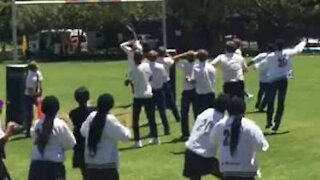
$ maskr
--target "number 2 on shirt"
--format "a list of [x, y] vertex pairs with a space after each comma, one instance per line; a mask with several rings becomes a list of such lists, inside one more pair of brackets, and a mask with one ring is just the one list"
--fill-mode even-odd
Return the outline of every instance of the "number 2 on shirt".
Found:
[[278, 58], [278, 67], [285, 67], [287, 65], [287, 61], [288, 61], [286, 57], [282, 56], [283, 57]]
[[198, 131], [202, 131], [204, 134], [208, 134], [211, 130], [213, 127], [213, 123], [212, 121], [208, 121], [206, 118], [201, 125], [200, 124], [196, 130]]

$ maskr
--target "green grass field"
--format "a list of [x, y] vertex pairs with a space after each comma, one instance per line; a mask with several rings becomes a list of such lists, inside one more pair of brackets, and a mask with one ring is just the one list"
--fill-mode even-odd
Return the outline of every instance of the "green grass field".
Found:
[[[320, 156], [319, 119], [320, 111], [318, 102], [320, 102], [320, 85], [319, 81], [320, 73], [319, 69], [320, 65], [319, 57], [307, 56], [301, 56], [294, 59], [294, 66], [295, 78], [290, 80], [283, 122], [279, 132], [290, 131], [289, 133], [281, 135], [269, 136], [267, 138], [271, 146], [268, 152], [259, 155], [262, 174], [262, 179], [269, 180], [316, 180], [320, 179], [319, 168], [320, 170]], [[131, 103], [131, 97], [130, 90], [123, 86], [124, 77], [127, 70], [127, 65], [125, 61], [121, 62], [74, 63], [46, 63], [40, 64], [45, 79], [44, 84], [44, 94], [47, 95], [55, 94], [60, 100], [61, 106], [60, 115], [64, 116], [76, 105], [73, 99], [73, 90], [79, 86], [83, 85], [89, 88], [91, 92], [91, 101], [94, 105], [96, 99], [99, 94], [107, 92], [114, 94], [116, 105], [125, 105]], [[172, 135], [164, 137], [161, 125], [158, 126], [161, 137], [162, 144], [155, 146], [147, 146], [141, 149], [135, 150], [127, 150], [132, 142], [121, 143], [118, 148], [122, 148], [120, 155], [121, 161], [120, 177], [124, 180], [177, 180], [182, 179], [183, 157], [184, 143], [171, 143], [172, 140], [180, 136], [180, 125], [174, 122], [172, 114], [168, 111], [169, 120], [172, 130]], [[10, 141], [6, 148], [7, 154], [6, 164], [14, 180], [25, 180], [27, 176], [30, 161], [29, 156], [31, 149], [31, 140], [24, 140]], [[252, 71], [247, 74], [247, 88], [251, 93], [256, 94], [258, 82], [257, 72]], [[67, 169], [67, 177], [71, 180], [80, 180], [80, 172], [71, 168], [71, 152], [68, 152], [65, 164]], [[2, 64], [0, 70], [1, 80], [1, 88], [0, 95], [1, 99], [5, 99], [5, 68]], [[264, 126], [265, 114], [252, 114], [248, 113], [247, 116], [255, 121], [262, 127]], [[178, 75], [177, 88], [178, 100], [177, 102], [180, 106], [181, 78], [181, 72], [177, 69]], [[218, 74], [216, 92], [221, 92], [221, 73]], [[254, 106], [255, 98], [248, 103], [248, 112], [255, 111]], [[128, 110], [122, 109], [114, 109], [114, 114], [129, 112]], [[141, 125], [146, 122], [144, 112], [141, 115]], [[123, 121], [129, 116], [123, 115], [118, 118]], [[146, 136], [147, 132], [144, 127], [141, 134]], [[209, 176], [203, 179], [216, 179]], [[143, 141], [147, 144], [147, 139]], [[159, 124], [159, 117], [157, 121]]]

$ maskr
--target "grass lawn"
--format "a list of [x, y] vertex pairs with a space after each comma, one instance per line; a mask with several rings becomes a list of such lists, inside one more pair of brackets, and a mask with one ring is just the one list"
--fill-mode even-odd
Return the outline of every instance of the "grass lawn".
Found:
[[[319, 69], [320, 65], [319, 57], [307, 56], [301, 56], [294, 59], [294, 68], [295, 78], [289, 81], [289, 86], [285, 112], [280, 132], [290, 131], [289, 133], [267, 137], [271, 146], [268, 152], [260, 155], [260, 160], [262, 175], [262, 179], [269, 180], [315, 180], [320, 179], [319, 171], [320, 167], [320, 156], [319, 119], [320, 111], [318, 102], [320, 102], [320, 85], [319, 81], [320, 73]], [[130, 90], [122, 85], [128, 65], [124, 62], [71, 63], [70, 62], [62, 63], [47, 63], [39, 64], [44, 75], [44, 91], [45, 95], [55, 94], [60, 100], [61, 105], [60, 116], [66, 116], [71, 108], [76, 105], [73, 99], [73, 90], [79, 86], [83, 85], [89, 88], [91, 92], [91, 100], [94, 105], [98, 94], [106, 92], [112, 93], [116, 101], [116, 105], [125, 105], [131, 103], [131, 97]], [[119, 146], [121, 149], [121, 167], [120, 171], [121, 179], [126, 180], [177, 180], [182, 179], [183, 157], [182, 153], [185, 149], [183, 143], [172, 143], [171, 141], [180, 136], [180, 125], [174, 122], [172, 114], [168, 111], [169, 120], [172, 130], [172, 135], [163, 137], [163, 131], [160, 124], [158, 129], [161, 136], [162, 144], [157, 146], [147, 146], [141, 149], [135, 150], [127, 150], [132, 142], [121, 143]], [[23, 139], [9, 142], [6, 148], [7, 154], [6, 164], [14, 180], [25, 180], [27, 176], [30, 161], [29, 157], [32, 141]], [[256, 94], [258, 82], [257, 73], [253, 71], [248, 73], [246, 82], [247, 88], [251, 93]], [[71, 168], [71, 152], [68, 152], [65, 164], [67, 169], [67, 177], [71, 180], [80, 180], [80, 172]], [[0, 73], [1, 88], [0, 95], [1, 99], [5, 99], [5, 67], [1, 64]], [[264, 126], [265, 114], [248, 113], [247, 116], [255, 121], [262, 127]], [[177, 89], [178, 99], [180, 99], [181, 85], [181, 72], [177, 69], [178, 75]], [[222, 80], [220, 72], [218, 75], [216, 92], [221, 92]], [[248, 103], [248, 112], [254, 111], [255, 98]], [[128, 112], [130, 111], [125, 109], [117, 108], [112, 111], [116, 114]], [[118, 116], [120, 120], [125, 121], [130, 114]], [[142, 112], [141, 119], [141, 125], [146, 122], [145, 116]], [[147, 128], [142, 128], [142, 135], [147, 135]], [[216, 179], [209, 176], [203, 179]], [[156, 122], [160, 122], [158, 116]]]

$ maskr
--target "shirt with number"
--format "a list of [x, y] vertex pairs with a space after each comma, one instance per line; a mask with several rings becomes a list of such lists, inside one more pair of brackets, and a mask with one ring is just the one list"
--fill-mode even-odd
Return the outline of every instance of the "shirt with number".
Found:
[[302, 41], [296, 46], [292, 49], [289, 49], [281, 51], [276, 51], [272, 53], [269, 54], [266, 58], [266, 59], [261, 62], [260, 66], [266, 66], [267, 69], [268, 67], [268, 75], [269, 79], [267, 79], [271, 82], [276, 81], [280, 79], [284, 79], [287, 78], [287, 74], [290, 67], [291, 56], [295, 55], [301, 52], [306, 45], [306, 41]]
[[164, 67], [164, 65], [156, 62], [150, 62], [150, 68], [152, 72], [152, 79], [151, 83], [152, 89], [160, 89], [162, 88], [164, 83], [167, 81], [168, 75]]
[[41, 84], [42, 80], [43, 82], [43, 77], [41, 72], [39, 70], [35, 72], [32, 71], [28, 71], [28, 72], [25, 82], [26, 86], [25, 95], [31, 95], [29, 91], [29, 89], [31, 89], [35, 92], [40, 92]]
[[195, 89], [195, 88], [194, 84], [191, 83], [187, 81], [187, 77], [191, 77], [192, 72], [194, 65], [194, 63], [186, 61], [187, 60], [182, 60], [178, 63], [178, 67], [180, 67], [183, 72], [183, 88], [184, 92], [186, 90], [191, 90]]
[[152, 93], [152, 88], [151, 84], [152, 76], [152, 71], [151, 71], [149, 63], [142, 63], [138, 65], [135, 64], [133, 67], [132, 66], [128, 74], [128, 80], [129, 80], [133, 83], [134, 87], [134, 98], [151, 98], [153, 94]]
[[215, 81], [216, 71], [214, 67], [206, 61], [204, 62], [199, 62], [199, 63], [194, 65], [191, 76], [191, 80], [195, 82], [195, 87], [197, 95], [198, 94], [204, 94], [213, 93], [214, 91], [215, 85]]
[[101, 137], [100, 141], [97, 145], [97, 150], [95, 156], [90, 156], [88, 145], [88, 140], [90, 129], [90, 125], [97, 113], [96, 111], [91, 113], [83, 124], [81, 128], [81, 134], [86, 138], [85, 153], [85, 161], [86, 165], [90, 168], [119, 168], [119, 156], [117, 146], [118, 141], [128, 140], [131, 136], [130, 130], [122, 125], [115, 116], [111, 114], [107, 114], [105, 120], [105, 125], [103, 128]]
[[255, 67], [258, 69], [259, 73], [259, 78], [260, 82], [266, 83], [270, 82], [268, 80], [268, 70], [266, 66], [264, 67], [259, 67], [260, 62], [264, 60], [268, 55], [270, 53], [268, 53], [264, 52], [266, 53], [261, 53], [254, 57], [252, 60], [255, 64]]
[[[129, 68], [133, 66], [134, 66], [134, 52], [132, 47], [130, 47], [130, 44], [133, 44], [129, 41], [125, 42], [124, 42], [120, 44], [120, 48], [127, 54], [127, 59], [129, 64]], [[135, 46], [136, 46], [138, 51], [143, 52], [143, 49], [141, 44], [140, 41], [135, 41]]]
[[242, 56], [235, 53], [225, 53], [227, 54], [222, 54], [216, 57], [212, 62], [212, 64], [216, 65], [220, 65], [223, 73], [224, 82], [232, 82], [243, 81], [244, 79], [244, 75], [243, 71], [247, 68], [247, 66], [243, 57]]
[[215, 153], [216, 153], [219, 148], [220, 156], [219, 160], [220, 164], [220, 170], [224, 175], [229, 176], [238, 176], [251, 177], [256, 175], [258, 168], [258, 163], [256, 157], [256, 151], [265, 151], [270, 147], [262, 132], [260, 128], [252, 121], [243, 117], [241, 121], [239, 139], [235, 154], [231, 157], [230, 147], [231, 131], [231, 127], [234, 120], [233, 116], [220, 121], [216, 124], [212, 131], [210, 135], [211, 143]]
[[170, 81], [170, 69], [174, 63], [174, 59], [173, 61], [172, 57], [159, 57], [157, 60], [157, 62], [163, 64], [165, 68], [168, 75], [167, 80], [168, 81]]
[[62, 120], [56, 117], [53, 121], [53, 127], [47, 143], [44, 149], [44, 151], [43, 155], [41, 154], [39, 150], [36, 142], [40, 132], [42, 131], [43, 124], [46, 120], [37, 120], [35, 123], [34, 128], [32, 128], [32, 136], [34, 140], [34, 143], [32, 147], [31, 158], [32, 161], [42, 161], [63, 162], [65, 159], [65, 151], [68, 150], [72, 149], [76, 143], [76, 142], [75, 138], [73, 134], [66, 123]]
[[191, 134], [187, 142], [186, 143], [186, 147], [193, 152], [201, 156], [206, 157], [214, 157], [214, 152], [212, 147], [210, 144], [210, 133], [215, 124], [225, 117], [225, 115], [219, 112], [212, 108], [206, 110], [199, 115], [198, 116], [193, 127]]

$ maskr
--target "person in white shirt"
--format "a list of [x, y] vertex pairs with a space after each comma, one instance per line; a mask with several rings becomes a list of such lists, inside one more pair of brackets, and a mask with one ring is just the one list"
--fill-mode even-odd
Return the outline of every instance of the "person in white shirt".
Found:
[[171, 83], [170, 78], [170, 70], [174, 64], [174, 62], [173, 58], [169, 55], [164, 47], [159, 47], [158, 52], [159, 56], [157, 60], [157, 62], [163, 64], [165, 68], [168, 75], [166, 82], [165, 81], [164, 85], [165, 101], [167, 106], [170, 108], [175, 118], [176, 122], [180, 122], [180, 117], [176, 103], [173, 95]]
[[244, 73], [247, 70], [247, 66], [243, 57], [242, 56], [235, 53], [235, 46], [233, 41], [229, 41], [227, 42], [226, 43], [226, 53], [218, 56], [210, 63], [216, 66], [216, 65], [220, 65], [220, 66], [222, 70], [224, 82], [223, 89], [224, 93], [228, 94], [231, 97], [237, 96], [243, 99], [244, 99], [245, 95]]
[[[237, 38], [234, 38], [233, 41], [235, 45], [235, 53], [243, 57], [243, 54], [241, 49], [242, 47], [242, 43], [241, 39]], [[245, 97], [249, 100], [253, 98], [254, 96], [245, 89]]]
[[75, 138], [67, 125], [63, 120], [56, 117], [59, 110], [59, 103], [58, 99], [54, 96], [48, 96], [44, 98], [42, 105], [42, 110], [44, 114], [44, 118], [36, 122], [33, 129], [32, 134], [34, 141], [32, 148], [31, 157], [31, 164], [30, 166], [28, 180], [55, 180], [59, 179], [63, 180], [66, 179], [66, 173], [65, 168], [63, 163], [65, 159], [65, 151], [72, 149], [76, 143]]
[[[282, 118], [284, 110], [285, 100], [287, 91], [288, 81], [288, 75], [287, 77], [288, 72], [289, 62], [291, 61], [291, 57], [301, 52], [306, 45], [306, 39], [303, 39], [299, 44], [292, 49], [283, 50], [283, 40], [277, 40], [275, 44], [275, 51], [267, 56], [259, 65], [260, 69], [265, 67], [268, 68], [268, 79], [270, 83], [269, 86], [268, 96], [267, 118], [266, 129], [272, 128], [270, 133], [276, 133], [280, 125]], [[273, 118], [274, 110], [274, 102], [277, 95], [278, 100], [276, 113], [274, 117], [274, 127], [272, 122]]]
[[228, 95], [221, 94], [215, 99], [214, 104], [214, 108], [209, 108], [197, 116], [195, 123], [192, 129], [191, 135], [189, 139], [185, 144], [186, 144], [185, 160], [183, 174], [186, 177], [190, 178], [190, 180], [200, 180], [203, 175], [212, 174], [218, 177], [222, 177], [219, 171], [219, 166], [218, 161], [215, 157], [211, 144], [210, 133], [215, 124], [224, 118], [225, 118], [225, 111], [227, 107], [229, 99]]
[[110, 114], [110, 110], [114, 107], [114, 100], [111, 94], [103, 94], [98, 97], [97, 103], [97, 111], [95, 111], [90, 114], [82, 125], [81, 129], [81, 133], [85, 138], [85, 161], [87, 170], [86, 179], [91, 180], [106, 180], [104, 179], [112, 180], [116, 180], [120, 179], [118, 171], [119, 165], [119, 156], [117, 146], [117, 142], [120, 141], [129, 140], [131, 134], [129, 129], [122, 125], [114, 115]]
[[193, 83], [195, 84], [196, 98], [196, 114], [198, 115], [205, 110], [209, 108], [213, 107], [213, 101], [215, 97], [214, 89], [215, 87], [215, 79], [216, 73], [215, 69], [212, 65], [208, 63], [207, 58], [208, 60], [208, 53], [205, 49], [201, 49], [197, 51], [197, 58], [199, 59], [199, 63], [193, 66], [192, 73], [190, 78], [188, 78], [188, 81]]
[[148, 63], [142, 62], [143, 56], [141, 52], [135, 51], [134, 57], [135, 65], [131, 69], [128, 75], [128, 79], [125, 81], [125, 85], [133, 84], [134, 88], [134, 94], [132, 111], [133, 123], [134, 137], [134, 141], [133, 148], [140, 148], [143, 146], [140, 139], [139, 124], [139, 118], [142, 106], [144, 107], [150, 129], [150, 133], [151, 139], [148, 143], [155, 144], [160, 144], [158, 137], [157, 127], [155, 121], [155, 106], [153, 102], [152, 97], [153, 96], [151, 83], [152, 79], [152, 72]]
[[164, 65], [156, 62], [158, 55], [157, 51], [151, 50], [148, 54], [148, 59], [150, 62], [150, 68], [152, 72], [152, 79], [151, 83], [153, 96], [152, 95], [153, 102], [157, 108], [159, 113], [164, 130], [164, 135], [169, 135], [170, 133], [170, 129], [166, 113], [165, 98], [163, 86], [167, 79], [168, 75], [164, 67]]
[[182, 136], [181, 134], [180, 140], [186, 141], [189, 137], [190, 136], [189, 127], [189, 111], [190, 105], [192, 106], [194, 119], [196, 119], [196, 106], [195, 99], [196, 101], [195, 85], [192, 83], [187, 81], [187, 77], [191, 77], [192, 72], [195, 62], [196, 55], [194, 51], [190, 51], [174, 56], [173, 58], [177, 64], [177, 65], [183, 72], [182, 80], [183, 84], [183, 89], [181, 97], [181, 105], [180, 109], [181, 119], [181, 130]]
[[32, 121], [34, 117], [33, 115], [34, 111], [33, 106], [35, 105], [39, 105], [36, 103], [39, 103], [37, 99], [42, 96], [42, 84], [43, 78], [42, 74], [39, 69], [37, 64], [35, 61], [31, 61], [29, 65], [28, 66], [28, 73], [25, 82], [25, 118], [26, 118], [24, 123], [26, 131], [26, 137], [30, 137], [30, 129], [32, 125]]
[[256, 155], [258, 151], [265, 151], [270, 147], [262, 132], [260, 128], [252, 121], [244, 117], [246, 106], [244, 100], [237, 97], [234, 97], [229, 101], [227, 109], [230, 117], [225, 118], [217, 123], [216, 124], [210, 134], [211, 144], [212, 145], [214, 154], [216, 154], [218, 150], [219, 152], [220, 171], [223, 176], [223, 180], [254, 180], [256, 175], [258, 174], [258, 165]]
[[267, 46], [267, 51], [259, 54], [253, 58], [251, 62], [248, 63], [248, 66], [250, 66], [255, 63], [255, 67], [256, 69], [257, 67], [259, 71], [259, 88], [257, 96], [257, 101], [255, 106], [261, 113], [264, 110], [267, 104], [267, 92], [269, 83], [268, 78], [268, 70], [265, 66], [264, 68], [258, 68], [258, 67], [258, 64], [265, 59], [268, 55], [274, 51], [274, 45], [270, 43]]
[[136, 51], [140, 51], [141, 53], [143, 52], [143, 48], [139, 40], [129, 40], [131, 41], [127, 41], [120, 44], [120, 48], [127, 54], [127, 58], [129, 65], [129, 69], [133, 66], [134, 66], [135, 62], [134, 64], [134, 52]]

